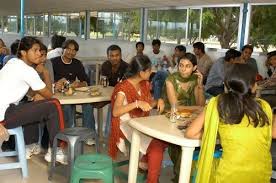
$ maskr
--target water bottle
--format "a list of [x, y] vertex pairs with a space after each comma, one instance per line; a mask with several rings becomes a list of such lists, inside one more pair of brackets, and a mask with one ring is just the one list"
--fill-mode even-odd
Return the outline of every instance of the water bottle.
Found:
[[175, 123], [177, 119], [177, 115], [176, 111], [177, 113], [176, 104], [172, 104], [171, 106], [170, 121], [173, 123]]

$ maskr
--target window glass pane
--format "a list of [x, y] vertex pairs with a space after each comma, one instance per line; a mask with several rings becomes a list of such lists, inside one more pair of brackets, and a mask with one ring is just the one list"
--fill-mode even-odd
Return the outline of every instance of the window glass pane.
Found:
[[104, 39], [121, 40], [136, 41], [140, 39], [140, 11], [138, 10], [131, 10], [133, 11], [121, 12], [91, 12], [90, 15], [90, 37], [91, 39], [95, 39], [99, 38]]
[[186, 9], [182, 10], [150, 10], [148, 16], [148, 26], [147, 39], [150, 40], [157, 38], [159, 38], [162, 42], [171, 43], [185, 43], [186, 25], [186, 13], [187, 13]]
[[35, 25], [34, 16], [28, 15], [24, 17], [25, 20], [24, 24], [25, 22], [25, 33], [28, 35], [34, 35], [34, 31]]
[[4, 16], [3, 18], [3, 22], [4, 28], [3, 26], [4, 32], [11, 33], [17, 33], [17, 16]]
[[216, 8], [205, 8], [203, 9], [202, 32], [201, 36], [202, 40], [207, 46], [207, 47], [218, 48], [224, 48], [237, 47], [237, 40], [238, 34], [239, 20], [240, 8], [238, 7], [220, 7]]
[[275, 23], [276, 17], [276, 5], [262, 6], [257, 5], [259, 6], [252, 6], [252, 15], [250, 29], [250, 33], [249, 42], [254, 45], [255, 45], [254, 51], [267, 52], [275, 50], [276, 44], [276, 21]]
[[67, 36], [77, 36], [81, 33], [79, 31], [80, 27], [79, 18], [79, 13], [70, 13], [72, 14], [68, 14], [68, 29]]
[[66, 35], [67, 29], [67, 15], [65, 14], [55, 14], [57, 15], [52, 15], [51, 18], [51, 34]]
[[190, 9], [189, 12], [189, 25], [188, 40], [188, 44], [192, 44], [198, 41], [199, 41], [200, 21], [201, 10], [199, 9]]
[[43, 36], [43, 32], [44, 22], [45, 24], [44, 19], [44, 15], [37, 15], [33, 18], [35, 18], [35, 35], [38, 36]]
[[48, 19], [48, 14], [44, 14], [44, 29], [43, 33], [44, 31], [44, 36], [48, 36], [49, 34], [49, 28], [48, 24], [50, 23], [48, 23], [49, 17]]

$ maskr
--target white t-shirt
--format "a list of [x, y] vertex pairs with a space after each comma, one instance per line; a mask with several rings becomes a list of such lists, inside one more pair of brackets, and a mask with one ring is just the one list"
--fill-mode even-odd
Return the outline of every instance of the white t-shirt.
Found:
[[28, 65], [23, 61], [17, 58], [12, 58], [0, 71], [0, 121], [4, 120], [5, 113], [10, 104], [15, 104], [17, 105], [21, 99], [25, 96], [29, 89], [30, 87], [33, 91], [37, 91], [42, 89], [46, 87], [45, 83], [41, 80], [38, 74], [34, 68]]
[[61, 48], [57, 48], [55, 49], [54, 49], [48, 52], [47, 55], [47, 59], [51, 59], [62, 55], [63, 49]]
[[166, 56], [165, 52], [162, 50], [160, 50], [158, 54], [153, 53], [153, 51], [152, 51], [148, 53], [145, 54], [149, 57], [149, 58], [151, 61], [153, 65], [154, 65], [158, 64], [156, 63], [162, 61], [164, 56]]

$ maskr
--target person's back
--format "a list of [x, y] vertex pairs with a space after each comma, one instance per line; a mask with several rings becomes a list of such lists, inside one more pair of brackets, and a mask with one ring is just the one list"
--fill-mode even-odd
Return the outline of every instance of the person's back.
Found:
[[[271, 125], [266, 125], [262, 127], [254, 127], [252, 123], [249, 123], [247, 115], [242, 118], [241, 123], [237, 124], [230, 125], [223, 122], [219, 122], [218, 132], [220, 140], [221, 145], [223, 150], [223, 155], [220, 160], [217, 170], [213, 176], [211, 182], [231, 183], [239, 180], [242, 182], [249, 183], [270, 182], [271, 171], [272, 167], [271, 165], [272, 163], [270, 151], [272, 137], [271, 136]], [[265, 111], [265, 109], [269, 110], [270, 108], [268, 103], [263, 100], [260, 100], [263, 108], [265, 112], [269, 113], [269, 111]], [[255, 176], [249, 176], [253, 174]]]

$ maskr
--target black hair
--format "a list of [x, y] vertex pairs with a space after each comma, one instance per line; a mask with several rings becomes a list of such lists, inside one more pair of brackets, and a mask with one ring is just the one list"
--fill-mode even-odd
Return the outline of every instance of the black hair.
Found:
[[230, 49], [226, 52], [224, 60], [227, 62], [228, 62], [232, 59], [234, 59], [241, 56], [241, 52], [238, 51], [234, 49]]
[[121, 54], [121, 48], [117, 45], [110, 45], [107, 49], [107, 54], [108, 56], [110, 50], [111, 51], [119, 50]]
[[18, 46], [17, 57], [20, 58], [22, 57], [21, 52], [22, 51], [26, 51], [30, 50], [33, 46], [35, 44], [41, 45], [39, 44], [41, 43], [37, 38], [30, 36], [27, 36], [23, 37], [20, 41]]
[[146, 70], [151, 68], [151, 62], [149, 58], [145, 55], [138, 55], [132, 58], [127, 70], [126, 75], [125, 73], [126, 78], [128, 78], [136, 75], [140, 72], [142, 71], [146, 71]]
[[186, 53], [186, 47], [182, 45], [178, 45], [174, 48], [177, 49], [182, 52]]
[[142, 45], [144, 49], [144, 43], [142, 42], [138, 42], [136, 43], [136, 47], [137, 49], [138, 45]]
[[52, 49], [59, 48], [61, 48], [66, 39], [66, 37], [55, 34], [55, 35], [52, 36], [51, 41], [51, 45]]
[[244, 116], [245, 114], [248, 118], [250, 123], [253, 123], [254, 127], [260, 126], [264, 126], [266, 124], [270, 124], [267, 116], [263, 110], [260, 101], [256, 100], [255, 96], [252, 92], [252, 88], [255, 84], [255, 74], [254, 69], [250, 68], [244, 64], [234, 64], [227, 68], [225, 73], [226, 73], [224, 81], [225, 86], [228, 92], [221, 94], [218, 99], [218, 104], [217, 108], [219, 113], [219, 116], [222, 121], [227, 124], [239, 124]]
[[273, 51], [272, 51], [268, 53], [267, 54], [267, 59], [269, 60], [271, 57], [276, 56], [276, 50], [275, 50]]
[[69, 48], [67, 47], [71, 44], [73, 44], [76, 52], [77, 51], [79, 50], [79, 45], [76, 41], [72, 39], [70, 39], [66, 40], [62, 45], [63, 50], [64, 49]]
[[161, 41], [158, 39], [154, 39], [152, 42], [152, 46], [156, 45], [157, 43], [160, 47], [161, 44]]
[[244, 51], [246, 49], [250, 49], [252, 53], [253, 51], [253, 46], [248, 44], [243, 46], [241, 51]]
[[17, 52], [19, 45], [20, 40], [18, 39], [16, 39], [11, 45], [10, 47], [11, 51], [12, 56], [13, 55], [17, 55]]
[[47, 53], [47, 49], [46, 45], [44, 45], [41, 41], [40, 47], [40, 51], [46, 51]]
[[178, 59], [178, 65], [182, 59], [186, 59], [190, 61], [194, 67], [195, 66], [197, 65], [197, 59], [195, 55], [191, 53], [187, 52], [189, 53], [184, 53], [186, 54]]
[[204, 43], [200, 42], [197, 42], [193, 44], [193, 48], [197, 48], [197, 49], [201, 50], [201, 52], [205, 54], [205, 47]]

